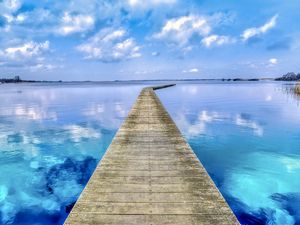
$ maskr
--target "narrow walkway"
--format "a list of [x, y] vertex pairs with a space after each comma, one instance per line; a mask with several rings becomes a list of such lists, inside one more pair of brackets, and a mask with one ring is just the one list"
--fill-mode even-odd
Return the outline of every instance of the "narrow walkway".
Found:
[[115, 224], [122, 225], [154, 225], [161, 224], [176, 225], [207, 224], [211, 225], [232, 224], [239, 224], [229, 207], [187, 143], [157, 97], [153, 90], [159, 88], [145, 88], [141, 92], [126, 120], [118, 131], [107, 152], [98, 166], [65, 223], [67, 225]]

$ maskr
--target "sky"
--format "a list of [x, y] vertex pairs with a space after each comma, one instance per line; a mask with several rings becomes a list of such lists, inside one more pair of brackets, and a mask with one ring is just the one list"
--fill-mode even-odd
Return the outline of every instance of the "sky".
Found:
[[57, 1], [43, 0], [0, 0], [0, 77], [11, 77], [18, 75], [23, 79], [48, 80], [63, 80], [67, 81], [78, 80], [116, 80], [206, 78], [226, 78], [239, 77], [243, 78], [264, 77], [277, 77], [291, 71], [300, 73], [300, 0], [279, 1], [275, 0], [134, 0], [61, 0]]

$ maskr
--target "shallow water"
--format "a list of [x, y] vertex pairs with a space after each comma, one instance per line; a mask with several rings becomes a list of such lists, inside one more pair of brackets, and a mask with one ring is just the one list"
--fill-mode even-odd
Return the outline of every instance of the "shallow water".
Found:
[[[62, 224], [125, 117], [143, 85], [139, 85], [61, 84], [24, 84], [20, 85], [0, 85], [0, 224], [45, 225]], [[162, 101], [182, 132], [239, 219], [244, 224], [300, 224], [300, 107], [296, 98], [285, 91], [285, 86], [281, 83], [218, 83], [180, 84], [174, 87], [157, 91]]]
[[242, 224], [300, 224], [300, 111], [299, 100], [286, 91], [286, 86], [281, 83], [220, 83], [218, 84], [190, 84], [178, 85], [167, 90], [159, 90], [159, 95], [165, 106], [216, 184]]

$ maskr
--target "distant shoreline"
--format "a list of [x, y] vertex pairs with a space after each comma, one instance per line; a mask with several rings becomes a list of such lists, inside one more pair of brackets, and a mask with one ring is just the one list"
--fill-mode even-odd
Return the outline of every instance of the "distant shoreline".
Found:
[[94, 83], [100, 82], [103, 83], [124, 83], [129, 82], [133, 83], [138, 82], [169, 82], [173, 81], [178, 82], [189, 82], [210, 81], [216, 81], [229, 82], [234, 81], [232, 82], [241, 81], [273, 81], [276, 79], [272, 78], [264, 78], [260, 79], [256, 78], [247, 79], [237, 78], [223, 78], [221, 79], [163, 79], [143, 80], [122, 80], [102, 81], [89, 81], [91, 80], [83, 81], [64, 81], [58, 80], [60, 81], [33, 80], [20, 80], [16, 81], [12, 79], [0, 79], [0, 84], [17, 83]]
[[56, 81], [38, 80], [33, 80], [9, 79], [3, 78], [5, 79], [0, 79], [0, 84], [8, 84], [13, 83], [11, 84], [22, 83], [65, 83], [63, 84], [70, 83], [122, 83], [131, 83], [152, 82], [206, 82], [210, 81], [223, 82], [249, 82], [270, 81], [300, 81], [299, 79], [294, 79], [287, 75], [285, 75], [279, 78], [231, 78], [209, 79], [167, 79], [137, 80], [122, 80], [100, 81], [92, 81], [88, 80], [82, 81], [64, 81], [60, 80]]

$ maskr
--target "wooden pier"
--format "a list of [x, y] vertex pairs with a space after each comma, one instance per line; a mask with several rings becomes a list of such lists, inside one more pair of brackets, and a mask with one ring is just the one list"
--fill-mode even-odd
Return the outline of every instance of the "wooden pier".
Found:
[[66, 221], [65, 225], [86, 225], [107, 224], [130, 225], [182, 225], [203, 224], [212, 225], [239, 224], [236, 218], [204, 168], [182, 136], [176, 125], [164, 108], [154, 91], [165, 86], [149, 88], [144, 88], [136, 101], [127, 118], [117, 133], [103, 158], [97, 167]]

